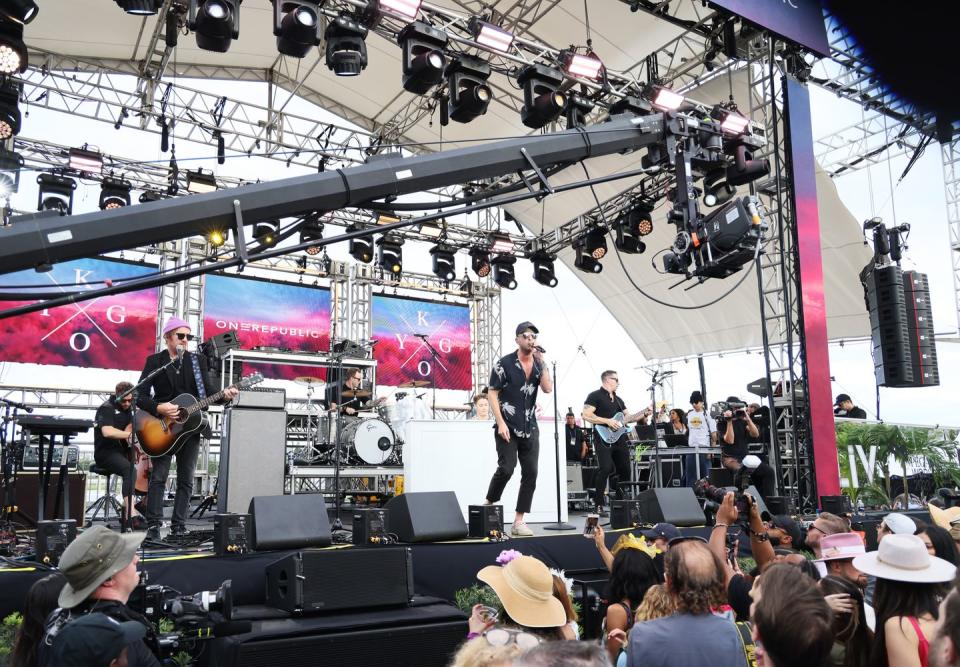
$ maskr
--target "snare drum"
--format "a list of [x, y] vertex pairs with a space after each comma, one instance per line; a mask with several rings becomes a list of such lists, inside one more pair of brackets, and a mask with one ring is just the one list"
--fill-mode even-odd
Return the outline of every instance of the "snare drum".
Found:
[[391, 456], [395, 443], [395, 435], [387, 423], [376, 417], [369, 417], [344, 424], [340, 442], [347, 444], [350, 450], [359, 460], [371, 465], [379, 465], [385, 463]]

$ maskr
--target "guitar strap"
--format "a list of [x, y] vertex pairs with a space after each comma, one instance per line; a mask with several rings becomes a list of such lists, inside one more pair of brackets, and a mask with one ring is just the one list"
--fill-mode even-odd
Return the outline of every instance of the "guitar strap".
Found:
[[196, 355], [189, 355], [194, 377], [197, 385], [198, 398], [202, 400], [206, 398], [206, 394], [205, 385], [202, 379], [198, 363], [194, 357]]

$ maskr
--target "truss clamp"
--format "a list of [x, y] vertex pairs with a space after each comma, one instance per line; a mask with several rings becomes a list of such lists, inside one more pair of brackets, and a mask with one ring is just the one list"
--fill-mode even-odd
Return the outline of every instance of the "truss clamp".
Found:
[[541, 187], [539, 193], [535, 190], [530, 179], [522, 171], [518, 174], [530, 192], [534, 194], [537, 201], [541, 200], [549, 194], [554, 194], [554, 190], [547, 178], [538, 165], [526, 149], [522, 147], [520, 151], [540, 183]]

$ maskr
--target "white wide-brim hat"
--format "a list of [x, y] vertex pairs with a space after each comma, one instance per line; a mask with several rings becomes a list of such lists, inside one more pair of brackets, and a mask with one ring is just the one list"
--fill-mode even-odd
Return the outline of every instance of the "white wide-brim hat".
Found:
[[916, 583], [935, 583], [952, 581], [956, 574], [956, 566], [946, 560], [930, 555], [924, 542], [915, 535], [894, 534], [886, 536], [880, 543], [878, 550], [853, 558], [854, 567], [866, 574], [889, 580]]

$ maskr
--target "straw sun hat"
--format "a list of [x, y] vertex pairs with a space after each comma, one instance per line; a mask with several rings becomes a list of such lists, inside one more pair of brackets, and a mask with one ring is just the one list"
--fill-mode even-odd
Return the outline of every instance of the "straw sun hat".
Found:
[[934, 556], [930, 556], [923, 541], [915, 535], [895, 534], [886, 537], [880, 542], [878, 550], [855, 557], [853, 561], [854, 567], [866, 574], [893, 581], [916, 583], [934, 583], [952, 581], [956, 573], [956, 567], [947, 561]]
[[509, 616], [520, 625], [528, 627], [557, 627], [566, 624], [566, 614], [562, 603], [552, 595], [553, 578], [547, 567], [538, 559], [528, 556], [519, 556], [503, 566], [495, 565], [485, 567], [477, 573], [477, 578], [493, 588]]

